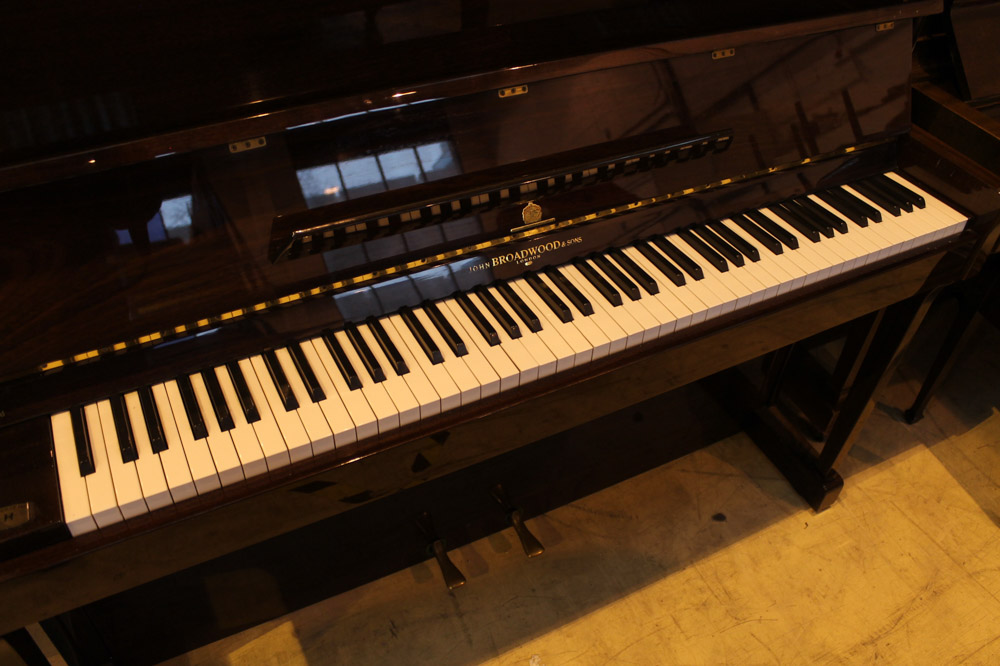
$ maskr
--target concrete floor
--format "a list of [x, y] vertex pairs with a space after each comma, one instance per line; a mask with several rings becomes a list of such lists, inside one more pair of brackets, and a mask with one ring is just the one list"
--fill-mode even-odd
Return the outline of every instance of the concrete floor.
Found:
[[938, 333], [923, 333], [885, 393], [843, 471], [847, 485], [835, 506], [815, 515], [745, 436], [735, 436], [528, 522], [547, 549], [543, 556], [526, 560], [512, 532], [498, 534], [452, 552], [453, 559], [469, 580], [465, 587], [447, 593], [435, 565], [426, 562], [187, 654], [172, 664], [473, 664], [547, 666], [566, 664], [999, 664], [1000, 653], [1000, 332], [979, 321], [955, 367], [920, 423], [908, 427], [898, 414], [912, 400]]

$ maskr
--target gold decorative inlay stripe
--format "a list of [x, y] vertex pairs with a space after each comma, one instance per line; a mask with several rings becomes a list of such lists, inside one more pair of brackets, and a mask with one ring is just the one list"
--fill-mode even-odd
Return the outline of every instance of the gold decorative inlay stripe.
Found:
[[542, 235], [636, 210], [666, 203], [682, 197], [741, 182], [881, 145], [893, 140], [887, 139], [844, 148], [797, 161], [764, 168], [757, 171], [641, 200], [563, 220], [544, 223], [497, 238], [470, 246], [450, 250], [402, 264], [321, 285], [304, 292], [297, 292], [187, 324], [183, 324], [161, 331], [157, 331], [64, 359], [55, 360], [38, 366], [38, 372], [45, 372], [152, 343], [164, 339], [197, 333], [215, 326], [218, 322], [237, 320], [249, 314], [262, 312], [301, 300], [357, 286], [400, 273], [431, 266], [446, 261], [510, 243]]

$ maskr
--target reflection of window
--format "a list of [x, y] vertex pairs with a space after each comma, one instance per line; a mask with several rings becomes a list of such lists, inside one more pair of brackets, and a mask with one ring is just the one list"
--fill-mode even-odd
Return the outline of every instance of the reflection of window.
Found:
[[[147, 221], [144, 238], [140, 230], [136, 241], [145, 247], [146, 242], [153, 243], [165, 242], [168, 238], [187, 242], [191, 239], [192, 219], [192, 195], [184, 195], [163, 200], [160, 208], [154, 216]], [[129, 245], [133, 243], [132, 231], [124, 230], [116, 230], [119, 245]]]
[[387, 190], [397, 189], [458, 174], [460, 170], [453, 149], [448, 141], [441, 141], [410, 148], [398, 149], [375, 155], [350, 159], [298, 170], [297, 175], [307, 206], [311, 208], [358, 198]]
[[192, 195], [186, 195], [163, 200], [159, 213], [162, 218], [167, 237], [186, 241], [190, 241], [192, 224]]

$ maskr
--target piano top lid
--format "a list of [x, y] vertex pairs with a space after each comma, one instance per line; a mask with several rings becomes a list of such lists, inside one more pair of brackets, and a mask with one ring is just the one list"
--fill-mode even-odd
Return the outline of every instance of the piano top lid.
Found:
[[[414, 88], [444, 82], [453, 95], [455, 83], [478, 75], [530, 68], [513, 76], [524, 80], [556, 73], [536, 71], [541, 64], [585, 58], [642, 45], [671, 43], [659, 56], [733, 47], [748, 43], [942, 12], [942, 0], [845, 0], [807, 3], [789, 0], [760, 4], [729, 0], [671, 2], [652, 0], [493, 1], [467, 2], [430, 0], [323, 3], [305, 0], [283, 3], [279, 12], [272, 3], [246, 1], [233, 6], [192, 1], [140, 3], [100, 0], [95, 3], [25, 4], [0, 9], [0, 58], [17, 66], [7, 69], [0, 105], [0, 190], [61, 178], [252, 137], [324, 118], [393, 104]], [[493, 78], [479, 84], [498, 88]], [[437, 95], [432, 85], [423, 95]]]

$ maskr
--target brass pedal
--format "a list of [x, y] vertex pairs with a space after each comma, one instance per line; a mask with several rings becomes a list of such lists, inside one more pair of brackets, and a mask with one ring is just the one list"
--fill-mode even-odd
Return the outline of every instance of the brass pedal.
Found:
[[498, 484], [491, 489], [491, 493], [506, 514], [510, 523], [518, 537], [525, 553], [528, 558], [534, 557], [544, 552], [544, 547], [540, 542], [528, 529], [523, 520], [520, 510], [513, 507], [502, 485]]
[[457, 589], [466, 583], [466, 578], [449, 558], [445, 549], [443, 540], [437, 536], [429, 513], [424, 512], [418, 517], [417, 522], [419, 527], [429, 542], [428, 549], [435, 558], [441, 571], [445, 583], [449, 590]]

